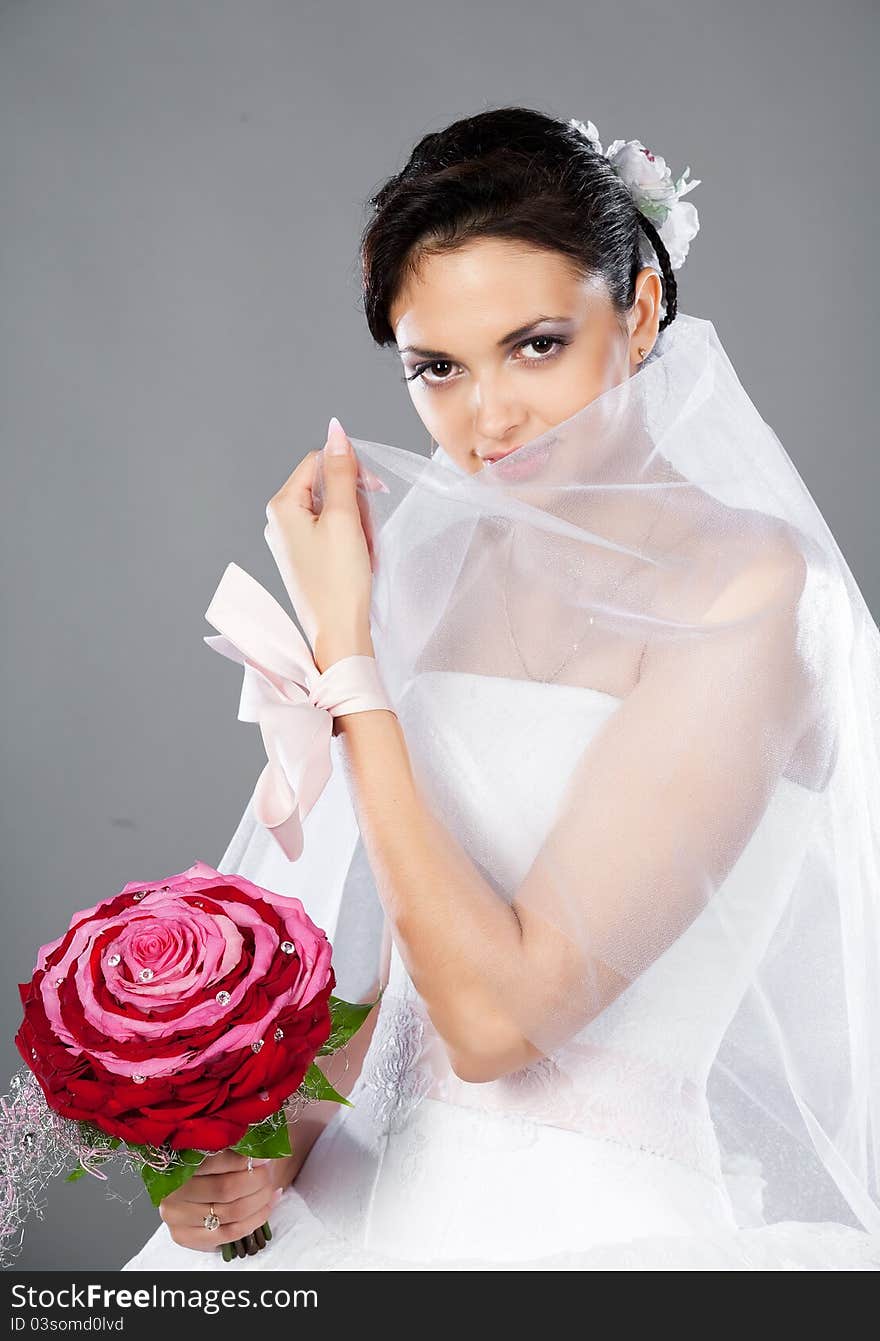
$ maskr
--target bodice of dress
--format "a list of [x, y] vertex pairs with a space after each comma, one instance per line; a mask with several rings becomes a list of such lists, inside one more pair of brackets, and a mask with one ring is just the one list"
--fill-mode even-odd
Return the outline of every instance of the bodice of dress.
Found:
[[[740, 857], [712, 898], [676, 941], [593, 1021], [549, 1056], [491, 1082], [471, 1083], [458, 1078], [394, 944], [380, 1013], [358, 1085], [379, 1126], [392, 1131], [404, 1125], [414, 1105], [426, 1096], [464, 1106], [501, 1111], [658, 1153], [720, 1180], [719, 1154], [706, 1099], [706, 1080], [718, 1046], [778, 920], [797, 871], [798, 828], [808, 824], [817, 795], [783, 777]], [[443, 671], [416, 677], [402, 715], [430, 737], [431, 792], [453, 833], [463, 824], [477, 846], [468, 854], [502, 876], [512, 890], [528, 870], [558, 810], [560, 796], [573, 767], [595, 733], [623, 700], [594, 689]], [[531, 777], [532, 824], [510, 821], [519, 811], [503, 799], [521, 786], [525, 767]], [[505, 730], [513, 717], [518, 721], [515, 742]]]

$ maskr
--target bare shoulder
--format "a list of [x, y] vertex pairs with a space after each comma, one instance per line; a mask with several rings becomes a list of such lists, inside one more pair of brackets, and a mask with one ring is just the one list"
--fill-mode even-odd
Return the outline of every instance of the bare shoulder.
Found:
[[735, 618], [763, 605], [770, 597], [788, 595], [795, 601], [804, 587], [808, 569], [807, 554], [809, 543], [798, 529], [775, 517], [750, 509], [730, 508], [706, 497], [703, 513], [691, 517], [667, 552], [675, 561], [659, 591], [669, 610], [682, 618], [710, 622]]
[[773, 604], [782, 619], [787, 618], [803, 590], [808, 570], [806, 555], [795, 530], [776, 519], [765, 519], [749, 529], [747, 540], [727, 582], [722, 587], [704, 613], [705, 622], [715, 622], [744, 616]]
[[[792, 640], [796, 637], [797, 605], [808, 575], [808, 543], [798, 530], [779, 519], [747, 509], [724, 508], [711, 499], [705, 514], [677, 537], [666, 553], [673, 560], [659, 581], [653, 608], [659, 618], [702, 626], [733, 621], [759, 613], [766, 614], [780, 634], [788, 627]], [[640, 681], [653, 669], [662, 669], [667, 659], [677, 660], [676, 642], [657, 639], [646, 644], [639, 666]]]
[[[678, 570], [689, 576], [689, 583], [682, 582], [682, 593], [692, 593], [700, 585], [693, 575], [705, 571], [716, 576], [698, 601], [679, 600], [674, 586], [666, 596], [665, 608], [705, 624], [735, 622], [756, 613], [762, 613], [760, 647], [766, 660], [774, 660], [775, 674], [784, 675], [785, 697], [794, 722], [799, 723], [786, 775], [812, 790], [822, 790], [833, 768], [838, 744], [833, 713], [823, 702], [822, 685], [815, 682], [815, 670], [801, 652], [800, 633], [803, 610], [801, 600], [812, 565], [824, 563], [815, 542], [783, 520], [744, 510], [721, 527], [725, 535], [738, 537], [736, 553], [730, 556], [724, 581], [717, 580], [718, 534], [705, 530], [685, 538], [676, 551], [684, 558]], [[668, 644], [661, 639], [646, 645], [639, 668], [639, 682], [647, 684], [656, 675], [661, 686], [675, 668], [676, 640]]]

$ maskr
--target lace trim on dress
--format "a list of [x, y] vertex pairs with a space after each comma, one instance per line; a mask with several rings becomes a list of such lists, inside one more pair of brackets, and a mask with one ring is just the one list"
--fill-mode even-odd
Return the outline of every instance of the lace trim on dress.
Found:
[[413, 1109], [430, 1088], [433, 1076], [420, 1065], [424, 1049], [425, 1025], [423, 1017], [410, 1000], [386, 989], [372, 1040], [364, 1061], [358, 1085], [358, 1104], [363, 1104], [379, 1132], [396, 1132], [404, 1127]]
[[465, 1107], [562, 1128], [677, 1162], [720, 1187], [726, 1186], [720, 1154], [704, 1091], [692, 1080], [661, 1067], [651, 1060], [577, 1040], [566, 1045], [557, 1056], [543, 1057], [495, 1081], [474, 1083], [461, 1080], [451, 1069], [445, 1049], [418, 999], [408, 992], [385, 991], [373, 1038], [362, 1067], [357, 1096], [379, 1133], [401, 1131], [417, 1105], [426, 1097]]

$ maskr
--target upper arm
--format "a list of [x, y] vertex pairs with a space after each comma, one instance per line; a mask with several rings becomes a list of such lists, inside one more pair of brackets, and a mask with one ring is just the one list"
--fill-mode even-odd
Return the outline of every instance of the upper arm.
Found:
[[[718, 626], [737, 620], [735, 630], [715, 629], [711, 637], [653, 648], [639, 683], [591, 740], [571, 776], [557, 820], [512, 900], [523, 930], [525, 975], [515, 1002], [515, 1028], [527, 1043], [526, 1056], [538, 1056], [567, 1038], [598, 1014], [686, 929], [736, 862], [762, 815], [808, 717], [811, 685], [798, 656], [797, 621], [807, 565], [795, 549], [776, 547], [743, 570], [704, 611], [703, 623]], [[745, 625], [739, 620], [758, 611], [761, 617]]]

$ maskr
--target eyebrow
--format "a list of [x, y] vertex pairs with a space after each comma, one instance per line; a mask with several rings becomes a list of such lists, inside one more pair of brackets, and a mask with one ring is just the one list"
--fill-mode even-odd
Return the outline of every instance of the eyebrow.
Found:
[[[510, 332], [497, 341], [497, 347], [502, 348], [524, 336], [540, 324], [550, 322], [554, 323], [569, 322], [573, 319], [565, 316], [547, 316], [541, 315]], [[427, 349], [412, 345], [399, 347], [398, 353], [413, 353], [421, 357], [436, 360], [452, 360], [452, 356], [445, 351]]]

